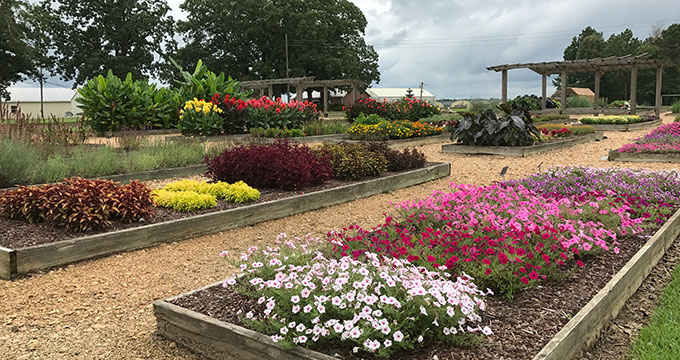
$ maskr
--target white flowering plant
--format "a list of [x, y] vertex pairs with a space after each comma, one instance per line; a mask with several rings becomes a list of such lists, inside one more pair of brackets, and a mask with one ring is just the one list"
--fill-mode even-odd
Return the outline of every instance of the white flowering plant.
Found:
[[356, 353], [364, 351], [379, 357], [389, 357], [393, 352], [416, 349], [431, 341], [466, 345], [477, 340], [477, 333], [489, 335], [493, 332], [486, 326], [481, 326], [480, 312], [485, 309], [484, 296], [488, 293], [477, 288], [468, 276], [455, 277], [444, 271], [432, 271], [412, 265], [406, 259], [381, 259], [375, 254], [367, 253], [363, 262], [349, 257], [335, 258], [321, 240], [312, 238], [286, 240], [282, 233], [276, 241], [276, 246], [260, 249], [252, 247], [240, 257], [241, 262], [231, 262], [241, 269], [241, 274], [224, 281], [224, 287], [235, 287], [236, 291], [257, 299], [258, 306], [243, 312], [239, 317], [247, 327], [270, 336], [273, 341], [288, 348], [298, 345], [312, 349], [340, 347]]

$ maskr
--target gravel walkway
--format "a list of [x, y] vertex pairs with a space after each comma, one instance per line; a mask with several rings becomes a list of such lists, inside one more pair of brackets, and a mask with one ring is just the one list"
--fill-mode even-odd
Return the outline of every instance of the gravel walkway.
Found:
[[[610, 163], [599, 159], [612, 150], [650, 131], [626, 132], [606, 132], [607, 139], [522, 159], [496, 156], [471, 156], [440, 153], [441, 144], [421, 147], [431, 161], [448, 161], [452, 163], [452, 177], [413, 187], [283, 219], [213, 235], [85, 262], [8, 282], [0, 280], [0, 344], [3, 358], [16, 359], [199, 359], [195, 354], [173, 343], [153, 336], [155, 325], [151, 304], [154, 300], [171, 296], [226, 278], [235, 270], [217, 256], [224, 249], [237, 254], [249, 245], [269, 243], [281, 232], [297, 235], [322, 232], [354, 223], [366, 226], [375, 225], [390, 208], [389, 203], [425, 196], [437, 189], [446, 189], [448, 182], [484, 184], [500, 179], [499, 172], [503, 166], [510, 166], [506, 179], [512, 179], [534, 173], [541, 162], [543, 169], [558, 165], [579, 165], [605, 167], [643, 167], [657, 170], [677, 168], [678, 164], [658, 164]], [[666, 123], [672, 121], [672, 116], [665, 116]]]

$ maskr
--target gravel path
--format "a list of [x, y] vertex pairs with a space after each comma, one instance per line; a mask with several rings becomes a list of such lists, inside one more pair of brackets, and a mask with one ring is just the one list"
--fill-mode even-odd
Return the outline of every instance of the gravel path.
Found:
[[[496, 156], [472, 156], [440, 153], [440, 144], [421, 147], [431, 161], [449, 161], [452, 165], [452, 177], [320, 210], [236, 230], [76, 264], [44, 273], [36, 274], [9, 282], [0, 280], [0, 343], [3, 358], [16, 359], [199, 359], [195, 354], [173, 343], [153, 336], [155, 325], [151, 304], [154, 300], [171, 296], [226, 278], [235, 270], [217, 256], [224, 249], [237, 254], [249, 245], [270, 243], [281, 231], [289, 234], [324, 233], [331, 229], [357, 223], [366, 226], [375, 225], [390, 208], [389, 203], [425, 196], [437, 189], [446, 189], [448, 182], [484, 184], [500, 179], [499, 172], [503, 166], [510, 166], [506, 179], [518, 178], [536, 172], [540, 162], [543, 169], [558, 165], [579, 165], [605, 167], [643, 167], [657, 170], [677, 168], [677, 164], [658, 164], [612, 163], [600, 160], [611, 149], [617, 148], [650, 130], [626, 133], [606, 132], [607, 139], [522, 159]], [[666, 123], [672, 121], [672, 116], [665, 116]]]

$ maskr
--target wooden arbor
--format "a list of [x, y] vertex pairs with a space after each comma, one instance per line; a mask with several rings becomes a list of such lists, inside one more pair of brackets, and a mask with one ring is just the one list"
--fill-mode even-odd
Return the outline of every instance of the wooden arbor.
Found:
[[558, 61], [529, 63], [507, 64], [488, 67], [488, 70], [502, 73], [502, 102], [507, 102], [507, 70], [526, 68], [542, 75], [542, 111], [546, 113], [547, 89], [547, 76], [554, 74], [561, 74], [561, 98], [562, 110], [555, 110], [561, 112], [569, 112], [566, 105], [566, 99], [567, 77], [569, 73], [584, 73], [591, 72], [595, 73], [595, 94], [594, 109], [586, 112], [599, 113], [600, 81], [602, 74], [608, 71], [630, 69], [631, 73], [631, 86], [630, 113], [635, 115], [637, 106], [636, 100], [637, 74], [640, 69], [656, 69], [656, 85], [655, 112], [658, 117], [660, 113], [662, 100], [661, 95], [661, 90], [663, 67], [669, 65], [668, 62], [649, 58], [647, 53], [636, 56], [626, 55], [626, 56]]
[[240, 82], [241, 87], [247, 89], [259, 90], [260, 96], [264, 96], [264, 90], [267, 89], [268, 96], [273, 96], [273, 85], [292, 85], [296, 87], [296, 95], [298, 100], [302, 100], [304, 89], [310, 87], [323, 87], [323, 110], [326, 115], [328, 112], [328, 87], [352, 86], [353, 102], [356, 102], [356, 88], [363, 83], [362, 81], [354, 79], [322, 80], [317, 80], [313, 77], [296, 77], [294, 78], [287, 78], [247, 81]]

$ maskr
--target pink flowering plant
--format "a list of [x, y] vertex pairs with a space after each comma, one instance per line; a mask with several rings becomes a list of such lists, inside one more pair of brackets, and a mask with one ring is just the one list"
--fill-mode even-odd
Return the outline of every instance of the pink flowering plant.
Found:
[[449, 273], [417, 266], [403, 258], [385, 258], [370, 252], [365, 252], [361, 260], [350, 257], [335, 257], [324, 241], [312, 238], [287, 240], [284, 233], [277, 240], [275, 246], [262, 249], [253, 246], [234, 265], [241, 269], [241, 275], [227, 279], [223, 285], [257, 299], [258, 306], [240, 316], [247, 327], [270, 336], [273, 341], [285, 347], [302, 346], [312, 349], [318, 349], [339, 346], [355, 353], [364, 352], [387, 358], [396, 351], [417, 349], [425, 343], [434, 341], [452, 343], [460, 345], [476, 341], [477, 333], [492, 335], [491, 329], [481, 325], [481, 313], [485, 308], [484, 296], [488, 293], [479, 289], [468, 275], [453, 276]]
[[437, 191], [426, 199], [396, 204], [396, 217], [388, 216], [383, 224], [370, 230], [352, 226], [337, 233], [330, 233], [329, 237], [335, 245], [334, 249], [340, 256], [361, 259], [366, 253], [377, 254], [383, 259], [405, 259], [410, 263], [430, 269], [444, 270], [454, 276], [469, 274], [481, 288], [487, 287], [511, 297], [514, 291], [567, 275], [571, 266], [583, 266], [586, 255], [611, 250], [618, 253], [618, 236], [641, 231], [640, 223], [645, 219], [631, 217], [628, 203], [614, 203], [612, 197], [605, 193], [593, 193], [583, 198], [575, 197], [547, 198], [520, 185], [514, 187], [497, 185], [485, 186], [459, 185], [452, 184], [450, 192]]
[[641, 138], [635, 140], [633, 143], [622, 146], [618, 151], [628, 153], [676, 153], [680, 152], [680, 123], [675, 122], [668, 124], [662, 125], [652, 131]]

